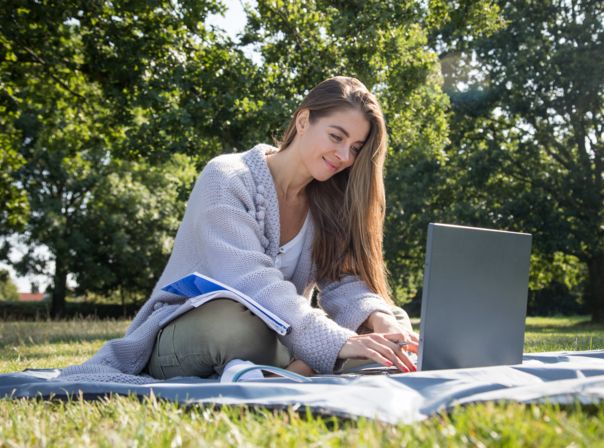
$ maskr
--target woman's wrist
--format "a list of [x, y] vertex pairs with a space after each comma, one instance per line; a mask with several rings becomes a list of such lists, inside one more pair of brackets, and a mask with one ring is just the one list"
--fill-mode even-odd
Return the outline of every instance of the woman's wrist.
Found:
[[380, 323], [394, 319], [394, 316], [390, 314], [383, 311], [373, 311], [364, 323], [364, 326], [368, 327], [369, 329], [374, 330], [376, 324]]

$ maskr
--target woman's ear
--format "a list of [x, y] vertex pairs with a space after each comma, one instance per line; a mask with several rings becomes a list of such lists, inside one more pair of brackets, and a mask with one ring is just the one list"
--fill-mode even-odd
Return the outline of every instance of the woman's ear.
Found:
[[307, 109], [302, 109], [298, 114], [296, 118], [296, 129], [298, 134], [302, 135], [308, 127], [309, 125], [309, 110]]

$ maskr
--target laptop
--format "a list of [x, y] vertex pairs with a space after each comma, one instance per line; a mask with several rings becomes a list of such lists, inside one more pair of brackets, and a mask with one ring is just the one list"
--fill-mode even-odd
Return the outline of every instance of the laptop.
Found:
[[[410, 354], [420, 371], [518, 364], [522, 362], [527, 301], [531, 243], [533, 237], [529, 234], [444, 224], [429, 224], [428, 229], [421, 308], [420, 337], [418, 355]], [[372, 364], [353, 369], [349, 373], [374, 374], [400, 373], [397, 368]]]
[[518, 364], [522, 363], [532, 235], [528, 234], [444, 224], [429, 224], [426, 251], [421, 310], [420, 337], [417, 366], [418, 371]]

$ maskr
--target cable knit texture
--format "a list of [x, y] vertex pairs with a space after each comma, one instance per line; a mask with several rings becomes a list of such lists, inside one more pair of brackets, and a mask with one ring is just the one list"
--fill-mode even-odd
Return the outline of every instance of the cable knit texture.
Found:
[[71, 366], [63, 370], [57, 380], [77, 380], [146, 383], [154, 381], [151, 377], [141, 374], [147, 363], [162, 321], [169, 321], [171, 316], [186, 299], [161, 291], [162, 287], [194, 271], [205, 274], [242, 291], [285, 320], [293, 327], [289, 335], [279, 337], [296, 358], [303, 360], [319, 373], [332, 373], [341, 346], [373, 311], [392, 312], [382, 298], [370, 292], [366, 284], [355, 277], [345, 277], [339, 282], [320, 285], [319, 303], [322, 309], [313, 309], [310, 304], [310, 297], [315, 281], [311, 254], [314, 231], [311, 220], [300, 257], [292, 278], [288, 282], [274, 263], [279, 249], [280, 234], [278, 201], [273, 179], [266, 163], [266, 154], [277, 149], [267, 145], [258, 145], [247, 152], [220, 156], [209, 162], [197, 180], [188, 202], [184, 217], [176, 236], [173, 251], [164, 271], [149, 299], [137, 314], [123, 338], [108, 341], [93, 357], [81, 365]]

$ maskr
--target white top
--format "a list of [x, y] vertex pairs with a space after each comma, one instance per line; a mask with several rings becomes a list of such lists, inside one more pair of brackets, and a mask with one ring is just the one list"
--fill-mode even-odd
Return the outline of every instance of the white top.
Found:
[[301, 254], [310, 217], [310, 213], [307, 213], [303, 226], [295, 237], [285, 244], [279, 247], [279, 252], [275, 259], [275, 265], [283, 274], [285, 280], [290, 280], [294, 272]]

